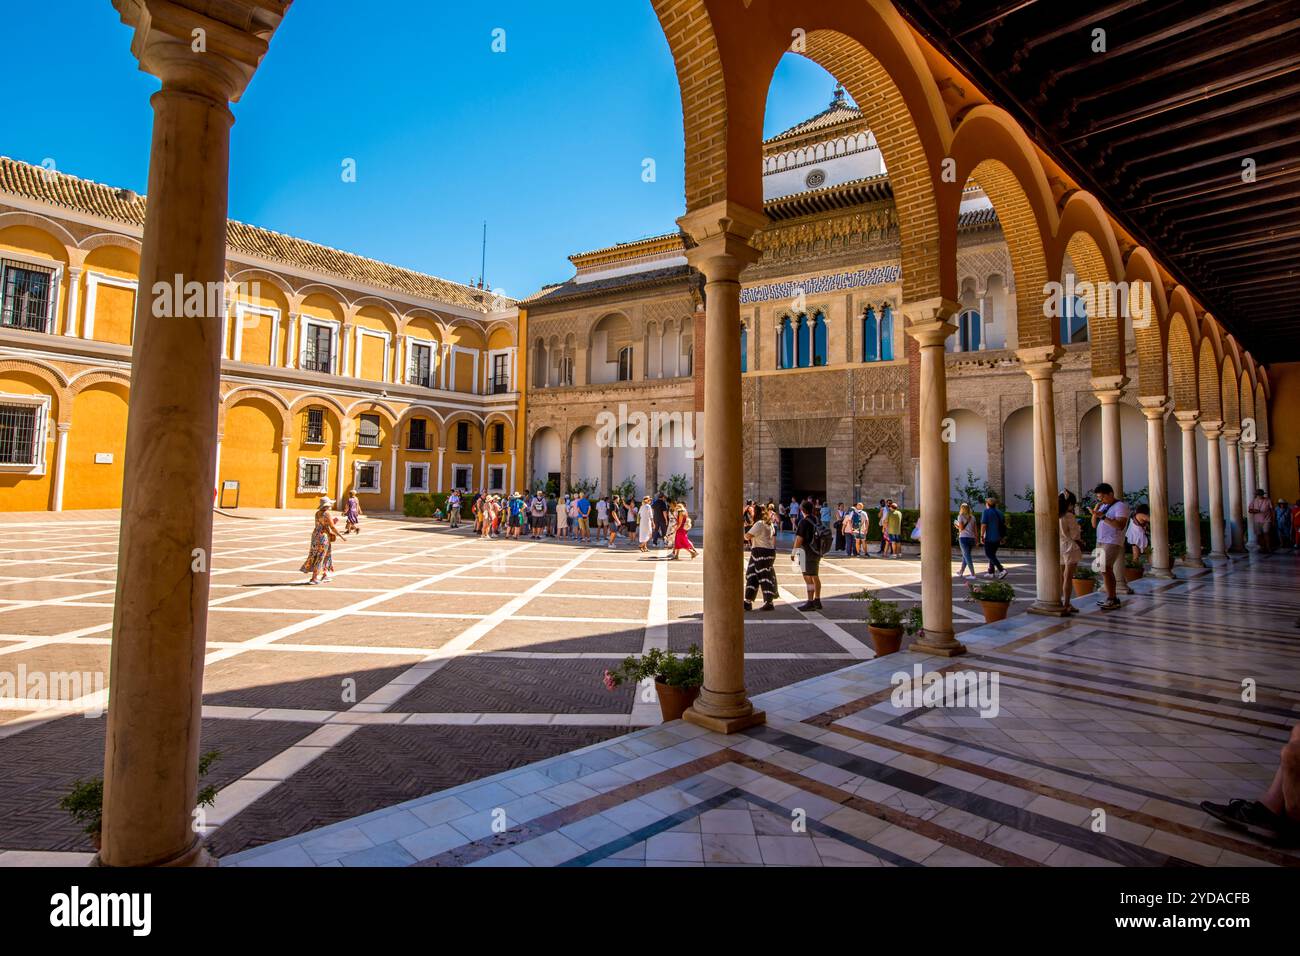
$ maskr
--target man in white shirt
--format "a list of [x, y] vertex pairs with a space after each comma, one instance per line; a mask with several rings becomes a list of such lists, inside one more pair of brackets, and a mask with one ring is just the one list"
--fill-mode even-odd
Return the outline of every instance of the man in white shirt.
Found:
[[609, 502], [606, 498], [601, 498], [596, 501], [597, 524], [601, 537], [604, 538], [608, 529], [609, 509]]
[[449, 526], [453, 528], [458, 527], [460, 522], [461, 500], [459, 493], [457, 489], [453, 490], [447, 501], [448, 510]]
[[[1103, 578], [1107, 599], [1097, 606], [1102, 610], [1113, 610], [1122, 606], [1116, 596], [1117, 574], [1122, 574], [1122, 563], [1125, 546], [1125, 532], [1129, 516], [1129, 508], [1125, 502], [1117, 498], [1111, 485], [1104, 482], [1097, 485], [1094, 492], [1099, 502], [1091, 512], [1093, 526], [1096, 530], [1097, 544], [1104, 552]], [[1115, 570], [1118, 563], [1121, 570]]]

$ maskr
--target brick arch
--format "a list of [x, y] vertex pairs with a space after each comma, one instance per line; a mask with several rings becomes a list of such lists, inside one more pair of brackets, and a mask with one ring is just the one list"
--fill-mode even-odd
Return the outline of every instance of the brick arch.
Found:
[[1238, 378], [1238, 397], [1240, 412], [1243, 422], [1247, 419], [1254, 419], [1258, 425], [1255, 408], [1253, 387], [1248, 372], [1243, 368]]
[[239, 282], [264, 281], [278, 290], [287, 302], [295, 295], [295, 291], [287, 280], [273, 272], [260, 268], [244, 268], [228, 273], [227, 281], [234, 283]]
[[1191, 327], [1181, 311], [1175, 310], [1169, 320], [1167, 342], [1170, 376], [1170, 388], [1175, 411], [1196, 411], [1201, 403], [1198, 388], [1198, 368], [1196, 344]]
[[291, 402], [289, 409], [290, 418], [307, 405], [323, 405], [334, 411], [341, 425], [348, 417], [343, 405], [334, 398], [317, 393], [312, 393], [298, 397]]
[[1163, 398], [1169, 396], [1167, 339], [1169, 310], [1164, 283], [1158, 266], [1148, 249], [1138, 246], [1128, 256], [1123, 280], [1127, 288], [1127, 307], [1132, 320], [1138, 367], [1138, 395]]
[[118, 246], [134, 252], [138, 255], [142, 250], [142, 242], [136, 238], [116, 233], [97, 233], [80, 240], [76, 245], [82, 250], [88, 252], [106, 246]]
[[0, 230], [13, 226], [21, 226], [25, 225], [46, 232], [55, 241], [67, 247], [76, 247], [78, 243], [74, 236], [58, 222], [48, 217], [32, 213], [14, 211], [0, 214]]
[[268, 403], [280, 413], [281, 439], [288, 436], [291, 423], [291, 416], [289, 407], [283, 397], [270, 390], [255, 386], [245, 386], [234, 389], [222, 396], [218, 414], [218, 434], [224, 433], [229, 410], [247, 400], [257, 399]]
[[131, 380], [126, 372], [105, 369], [80, 373], [69, 380], [68, 385], [68, 393], [70, 397], [74, 397], [85, 389], [98, 384], [109, 383], [119, 384], [129, 389]]
[[1222, 364], [1219, 381], [1222, 403], [1223, 418], [1225, 426], [1231, 428], [1239, 428], [1241, 421], [1239, 377], [1235, 356], [1227, 354]]
[[1119, 312], [1129, 304], [1103, 292], [1118, 287], [1126, 271], [1110, 219], [1094, 196], [1084, 191], [1076, 191], [1063, 203], [1060, 223], [1051, 254], [1055, 276], [1062, 280], [1066, 255], [1074, 265], [1076, 282], [1089, 283], [1094, 295], [1084, 297], [1087, 304], [1092, 374], [1097, 377], [1125, 375], [1125, 328]]
[[71, 420], [72, 397], [76, 394], [67, 387], [67, 380], [61, 371], [55, 367], [33, 359], [0, 359], [0, 373], [9, 372], [33, 377], [49, 388], [54, 401], [53, 416], [58, 424], [68, 424]]
[[442, 415], [429, 405], [411, 405], [404, 409], [397, 418], [394, 428], [399, 430], [411, 419], [418, 416], [430, 418], [436, 425], [439, 431], [439, 437], [441, 438], [444, 421]]
[[1220, 423], [1224, 422], [1222, 399], [1220, 388], [1220, 371], [1219, 360], [1213, 342], [1209, 336], [1202, 336], [1200, 341], [1198, 363], [1198, 381], [1199, 405], [1203, 423]]
[[364, 398], [355, 402], [346, 409], [346, 415], [350, 418], [362, 413], [380, 413], [386, 418], [390, 426], [395, 425], [399, 417], [398, 413], [387, 404], [375, 399]]
[[1255, 387], [1254, 402], [1254, 410], [1256, 419], [1257, 441], [1268, 444], [1270, 439], [1268, 400], [1263, 382], [1258, 382]]
[[[441, 428], [441, 445], [450, 451], [454, 451], [447, 444], [453, 426], [462, 420], [469, 421], [473, 427], [472, 433], [477, 433], [481, 446], [477, 451], [484, 451], [486, 447], [486, 420], [472, 412], [465, 410], [457, 410], [448, 415]], [[471, 452], [476, 451], [471, 446]]]

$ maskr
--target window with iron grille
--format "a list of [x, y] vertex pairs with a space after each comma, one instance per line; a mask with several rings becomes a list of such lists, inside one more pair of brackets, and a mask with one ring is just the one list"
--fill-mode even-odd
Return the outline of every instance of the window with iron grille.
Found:
[[492, 394], [502, 394], [509, 391], [509, 370], [510, 354], [506, 353], [493, 356], [492, 385]]
[[410, 420], [407, 446], [409, 450], [429, 450], [426, 428], [427, 424], [426, 420], [419, 418]]
[[53, 270], [0, 259], [0, 325], [32, 331], [50, 332], [51, 303]]
[[457, 429], [456, 450], [462, 452], [466, 452], [471, 450], [470, 443], [470, 438], [469, 423], [463, 421], [457, 423]]
[[27, 404], [0, 404], [0, 465], [11, 465], [34, 466], [38, 464], [38, 432], [43, 410], [40, 406]]
[[421, 464], [407, 463], [407, 471], [406, 492], [423, 492], [428, 490], [428, 466]]
[[504, 425], [499, 423], [492, 426], [491, 435], [491, 450], [495, 453], [500, 453], [505, 451], [505, 438]]
[[305, 423], [304, 443], [311, 444], [325, 444], [324, 420], [324, 409], [319, 407], [307, 408]]
[[380, 419], [377, 415], [361, 414], [359, 418], [357, 446], [362, 447], [370, 447], [375, 448], [380, 447], [381, 442]]
[[304, 328], [305, 340], [302, 363], [304, 369], [328, 373], [332, 371], [332, 347], [333, 329], [328, 326], [307, 323]]
[[458, 465], [453, 467], [453, 487], [470, 490], [473, 487], [472, 466], [462, 466]]
[[298, 492], [323, 494], [327, 491], [328, 473], [328, 460], [303, 458], [299, 460], [298, 477]]
[[357, 462], [355, 468], [354, 490], [359, 493], [378, 493], [380, 489], [381, 462]]
[[506, 468], [503, 466], [489, 466], [489, 485], [488, 490], [492, 492], [505, 492], [505, 486]]
[[433, 350], [431, 346], [412, 343], [410, 349], [408, 373], [408, 384], [413, 384], [429, 388], [433, 387]]

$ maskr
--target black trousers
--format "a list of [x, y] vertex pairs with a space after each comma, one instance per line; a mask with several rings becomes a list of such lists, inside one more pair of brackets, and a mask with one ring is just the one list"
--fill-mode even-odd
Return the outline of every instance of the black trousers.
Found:
[[989, 573], [998, 572], [1005, 570], [997, 556], [997, 552], [1000, 546], [1000, 541], [990, 541], [986, 540], [984, 544], [984, 551], [989, 563]]
[[751, 547], [746, 573], [745, 601], [752, 603], [761, 588], [766, 603], [773, 603], [777, 596], [777, 583], [774, 566], [776, 553], [775, 549]]

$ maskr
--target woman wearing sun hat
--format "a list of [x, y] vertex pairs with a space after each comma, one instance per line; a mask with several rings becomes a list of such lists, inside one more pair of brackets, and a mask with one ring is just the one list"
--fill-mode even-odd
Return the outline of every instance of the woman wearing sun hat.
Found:
[[316, 585], [322, 580], [329, 581], [332, 577], [334, 570], [332, 562], [332, 543], [340, 538], [329, 510], [334, 502], [327, 496], [321, 496], [314, 518], [314, 525], [310, 543], [309, 555], [299, 571], [311, 574], [309, 584]]

